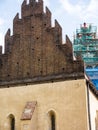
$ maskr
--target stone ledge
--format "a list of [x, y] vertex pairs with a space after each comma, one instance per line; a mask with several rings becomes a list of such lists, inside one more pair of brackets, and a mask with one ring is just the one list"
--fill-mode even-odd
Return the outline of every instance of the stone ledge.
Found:
[[54, 75], [42, 76], [35, 77], [26, 79], [27, 78], [23, 79], [15, 80], [5, 81], [1, 81], [0, 84], [0, 88], [7, 88], [11, 86], [11, 87], [18, 86], [24, 84], [22, 85], [26, 84], [24, 85], [33, 84], [48, 82], [60, 81], [67, 80], [72, 80], [83, 79], [84, 78], [84, 74], [82, 73], [72, 73], [70, 74], [58, 74]]

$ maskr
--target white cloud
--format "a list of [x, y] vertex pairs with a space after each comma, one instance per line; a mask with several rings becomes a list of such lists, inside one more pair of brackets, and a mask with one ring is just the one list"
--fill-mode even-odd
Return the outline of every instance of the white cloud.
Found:
[[0, 32], [1, 30], [0, 35], [0, 45], [2, 45], [3, 47], [4, 43], [4, 35], [2, 31], [1, 32], [3, 24], [5, 23], [3, 19], [1, 17], [0, 19], [0, 30], [1, 28]]
[[0, 20], [0, 26], [4, 24], [4, 21], [1, 17]]
[[80, 6], [78, 4], [74, 5], [73, 5], [67, 0], [59, 0], [61, 4], [61, 5], [65, 11], [66, 10], [69, 14], [74, 14], [75, 11], [76, 13], [77, 9], [79, 11], [80, 10]]
[[20, 3], [24, 0], [17, 0], [18, 3]]
[[45, 7], [46, 6], [50, 6], [50, 0], [44, 0]]
[[4, 43], [4, 38], [3, 33], [0, 33], [0, 45], [2, 45], [3, 47]]
[[59, 0], [60, 3], [62, 7], [65, 11], [71, 15], [77, 16], [78, 17], [82, 19], [86, 19], [85, 20], [92, 18], [90, 19], [97, 18], [98, 18], [97, 14], [98, 10], [98, 0], [90, 0], [90, 2], [88, 3], [84, 2], [81, 0], [79, 1], [74, 5], [69, 2], [69, 0]]
[[86, 11], [88, 13], [89, 17], [93, 17], [94, 18], [98, 17], [97, 15], [98, 9], [98, 0], [91, 0], [89, 5]]

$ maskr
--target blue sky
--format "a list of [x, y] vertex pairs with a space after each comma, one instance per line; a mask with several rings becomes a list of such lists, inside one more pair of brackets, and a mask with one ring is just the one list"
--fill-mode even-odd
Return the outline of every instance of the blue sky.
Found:
[[[75, 29], [78, 28], [79, 28], [80, 24], [82, 24], [84, 22], [91, 23], [96, 26], [98, 27], [98, 14], [97, 16], [98, 10], [98, 0], [44, 0], [44, 5], [47, 6], [51, 10], [52, 14], [52, 23], [54, 23], [54, 19], [57, 19], [61, 26], [62, 26], [63, 32], [63, 41], [64, 41], [66, 33], [72, 41], [73, 38], [73, 34], [75, 33]], [[4, 43], [4, 36], [9, 27], [10, 28], [11, 28], [12, 31], [13, 22], [13, 19], [17, 12], [19, 12], [20, 14], [21, 4], [24, 1], [22, 0], [0, 0], [0, 45], [3, 45]]]

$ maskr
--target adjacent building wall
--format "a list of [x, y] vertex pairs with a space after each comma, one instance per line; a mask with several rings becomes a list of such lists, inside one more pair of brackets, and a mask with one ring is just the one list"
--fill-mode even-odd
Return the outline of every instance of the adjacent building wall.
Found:
[[[98, 108], [98, 99], [93, 92], [89, 89], [89, 97], [90, 111], [90, 116], [91, 126], [91, 130], [96, 130], [97, 127], [98, 129], [98, 124], [97, 126], [98, 122], [97, 124], [98, 120], [97, 114]], [[97, 121], [97, 122], [96, 123], [96, 121]]]

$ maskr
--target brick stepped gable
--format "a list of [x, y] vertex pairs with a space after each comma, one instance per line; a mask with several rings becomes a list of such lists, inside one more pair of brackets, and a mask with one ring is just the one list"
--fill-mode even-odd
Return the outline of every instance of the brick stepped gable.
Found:
[[37, 1], [33, 0], [29, 0], [29, 1], [28, 5], [26, 0], [24, 0], [21, 6], [21, 19], [19, 18], [19, 14], [16, 15], [13, 21], [13, 33], [12, 37], [10, 34], [10, 30], [9, 28], [5, 36], [5, 53], [1, 55], [1, 51], [2, 47], [0, 47], [0, 84], [3, 85], [6, 81], [6, 84], [11, 82], [14, 81], [13, 83], [20, 81], [22, 81], [27, 79], [31, 79], [33, 80], [37, 76], [36, 81], [39, 80], [40, 82], [40, 78], [44, 77], [44, 79], [45, 80], [47, 80], [47, 75], [49, 79], [53, 79], [50, 77], [54, 76], [53, 78], [58, 75], [65, 75], [66, 78], [76, 78], [77, 75], [77, 78], [83, 77], [83, 70], [84, 72], [83, 66], [83, 62], [80, 60], [73, 61], [73, 58], [72, 45], [68, 37], [66, 35], [66, 44], [62, 44], [62, 29], [56, 19], [55, 21], [55, 25], [53, 28], [51, 25], [51, 13], [47, 7], [45, 13], [43, 10], [43, 1], [41, 0]]

